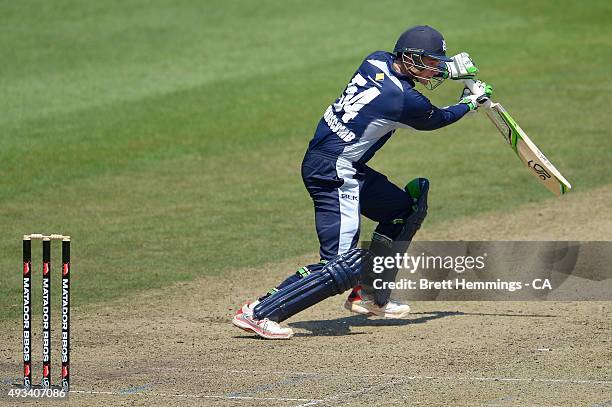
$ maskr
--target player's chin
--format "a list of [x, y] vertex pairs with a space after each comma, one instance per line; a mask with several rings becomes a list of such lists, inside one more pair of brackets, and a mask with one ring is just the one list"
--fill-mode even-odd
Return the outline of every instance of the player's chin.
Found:
[[417, 78], [419, 82], [423, 85], [428, 85], [430, 83], [430, 79], [421, 78]]

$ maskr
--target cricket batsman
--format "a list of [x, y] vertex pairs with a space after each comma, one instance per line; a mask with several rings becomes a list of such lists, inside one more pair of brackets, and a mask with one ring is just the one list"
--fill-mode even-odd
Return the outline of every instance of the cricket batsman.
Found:
[[[415, 178], [402, 189], [389, 181], [386, 176], [369, 167], [367, 163], [400, 127], [413, 131], [431, 131], [454, 123], [486, 102], [493, 92], [490, 86], [484, 86], [483, 94], [471, 94], [465, 90], [457, 104], [442, 108], [436, 107], [415, 88], [417, 82], [429, 89], [436, 88], [445, 78], [456, 79], [474, 78], [478, 70], [469, 58], [450, 58], [446, 56], [446, 43], [441, 33], [429, 26], [415, 26], [401, 34], [392, 52], [376, 51], [365, 58], [338, 99], [326, 109], [307, 148], [301, 167], [302, 179], [314, 203], [316, 229], [320, 245], [320, 262], [303, 267], [257, 300], [243, 305], [231, 321], [235, 326], [268, 339], [289, 339], [294, 331], [278, 323], [331, 296], [351, 290], [344, 306], [352, 312], [389, 318], [403, 318], [411, 311], [409, 305], [390, 298], [390, 290], [374, 283], [375, 278], [389, 283], [396, 280], [397, 267], [386, 268], [380, 276], [372, 273], [372, 259], [376, 256], [391, 256], [404, 252], [426, 216], [429, 181], [425, 178]], [[378, 223], [367, 251], [358, 248], [361, 214]]]

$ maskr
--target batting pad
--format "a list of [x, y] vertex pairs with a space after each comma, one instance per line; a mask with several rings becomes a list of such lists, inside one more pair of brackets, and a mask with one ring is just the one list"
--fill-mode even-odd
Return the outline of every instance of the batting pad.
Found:
[[254, 318], [259, 319], [267, 318], [273, 321], [280, 322], [327, 298], [344, 292], [357, 285], [364, 262], [373, 255], [367, 250], [361, 249], [353, 249], [336, 257], [327, 263], [321, 271], [313, 273], [285, 287], [278, 292], [262, 300], [254, 309]]

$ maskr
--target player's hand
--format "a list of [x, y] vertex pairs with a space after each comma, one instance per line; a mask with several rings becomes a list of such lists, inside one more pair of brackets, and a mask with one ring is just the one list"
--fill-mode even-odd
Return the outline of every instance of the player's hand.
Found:
[[480, 70], [475, 66], [475, 65], [467, 52], [463, 52], [451, 57], [452, 62], [445, 62], [445, 78], [449, 78], [455, 80], [470, 79], [474, 79]]
[[492, 86], [485, 83], [481, 81], [479, 88], [482, 91], [477, 94], [472, 94], [469, 88], [465, 87], [460, 97], [459, 103], [468, 105], [470, 111], [474, 111], [487, 102], [491, 98], [493, 91]]

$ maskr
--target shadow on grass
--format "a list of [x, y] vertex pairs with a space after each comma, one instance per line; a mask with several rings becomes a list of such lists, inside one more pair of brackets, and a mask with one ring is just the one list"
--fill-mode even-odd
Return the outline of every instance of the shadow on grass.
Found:
[[351, 332], [351, 327], [371, 327], [404, 326], [426, 323], [433, 320], [450, 317], [461, 316], [486, 316], [509, 317], [538, 317], [543, 318], [556, 317], [552, 315], [512, 314], [486, 313], [477, 313], [454, 311], [434, 311], [428, 312], [410, 313], [417, 318], [399, 319], [371, 319], [362, 315], [357, 315], [331, 320], [301, 321], [287, 324], [292, 328], [304, 329], [310, 331], [310, 333], [296, 333], [295, 337], [322, 336], [340, 336], [366, 334], [365, 332]]

